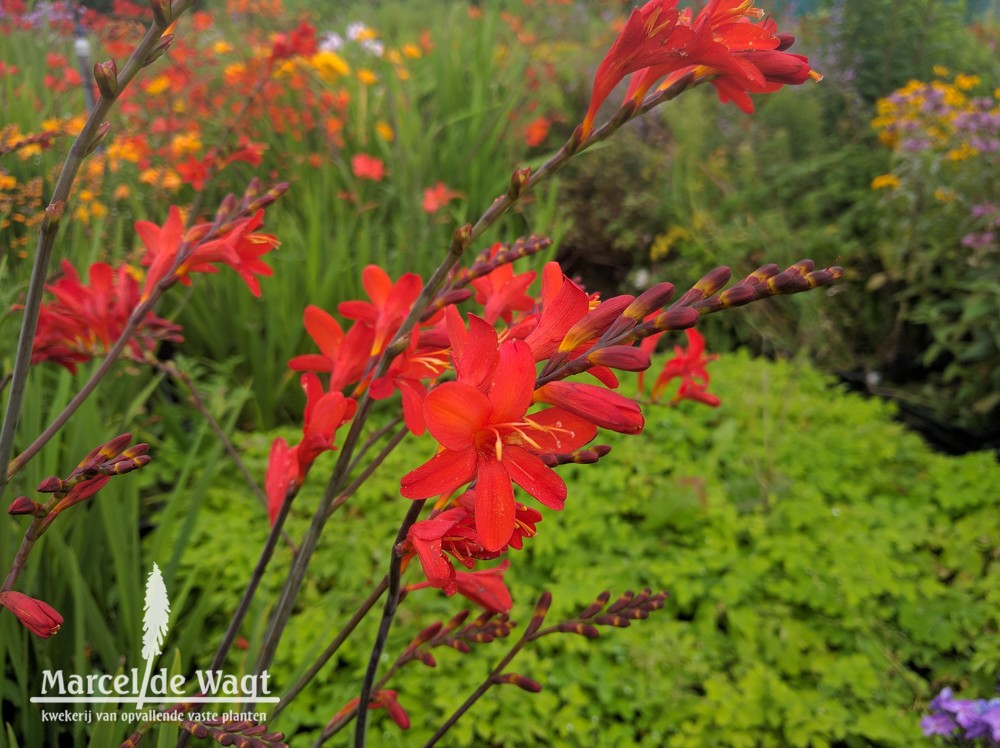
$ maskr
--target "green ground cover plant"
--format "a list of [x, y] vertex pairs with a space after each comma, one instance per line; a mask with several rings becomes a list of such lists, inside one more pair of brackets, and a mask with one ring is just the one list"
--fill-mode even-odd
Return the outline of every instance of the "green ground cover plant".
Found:
[[[908, 746], [920, 741], [920, 713], [943, 684], [988, 695], [999, 673], [1000, 469], [989, 452], [951, 458], [934, 453], [915, 435], [892, 423], [892, 407], [839, 391], [832, 381], [801, 362], [769, 362], [735, 353], [712, 364], [712, 389], [724, 403], [718, 410], [691, 405], [651, 410], [642, 443], [611, 436], [614, 467], [596, 475], [581, 467], [566, 476], [574, 485], [573, 511], [558, 519], [548, 511], [541, 525], [550, 542], [527, 549], [530, 564], [510, 569], [508, 579], [519, 600], [551, 588], [559, 610], [568, 613], [590, 602], [590, 590], [640, 583], [668, 590], [668, 620], [642, 631], [626, 630], [596, 649], [575, 638], [561, 638], [538, 656], [527, 652], [521, 671], [546, 685], [539, 695], [507, 689], [450, 733], [454, 745], [571, 746], [669, 745]], [[198, 510], [187, 537], [167, 523], [150, 537], [150, 547], [184, 546], [176, 574], [196, 585], [191, 594], [208, 611], [225, 611], [234, 606], [241, 588], [241, 569], [253, 564], [267, 528], [244, 518], [263, 512], [228, 468]], [[288, 632], [292, 646], [276, 664], [276, 678], [294, 678], [296, 665], [322, 649], [364, 592], [363, 580], [381, 574], [378, 550], [387, 538], [374, 533], [331, 535], [317, 554], [317, 571]], [[443, 654], [440, 673], [415, 663], [400, 672], [395, 686], [445, 717], [453, 693], [470, 690], [503, 648], [490, 644], [470, 654]], [[284, 715], [295, 729], [313, 734], [350, 695], [341, 676], [363, 670], [366, 651], [343, 649], [320, 676], [322, 685], [303, 695]], [[372, 482], [351, 512], [373, 527], [394, 515], [395, 489], [389, 480]], [[446, 619], [459, 610], [455, 602], [426, 590], [410, 593], [408, 615]], [[255, 473], [263, 469], [269, 439], [261, 434], [241, 440], [240, 447]], [[416, 443], [393, 455], [389, 466], [399, 469], [420, 459], [427, 447]], [[290, 534], [298, 536], [316, 496], [306, 493], [291, 519]], [[390, 653], [409, 641], [404, 630], [390, 638]], [[230, 663], [237, 668], [253, 653], [235, 652]], [[207, 628], [224, 626], [224, 615], [207, 620]], [[290, 551], [284, 548], [275, 569], [287, 564]], [[414, 731], [414, 744], [430, 735]]]

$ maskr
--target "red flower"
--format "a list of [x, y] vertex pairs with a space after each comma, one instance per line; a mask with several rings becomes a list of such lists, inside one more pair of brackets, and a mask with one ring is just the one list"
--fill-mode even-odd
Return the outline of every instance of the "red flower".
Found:
[[582, 126], [582, 137], [586, 138], [592, 130], [594, 119], [601, 105], [625, 76], [636, 71], [655, 65], [661, 65], [677, 58], [680, 50], [690, 39], [690, 30], [682, 28], [675, 34], [678, 18], [676, 7], [678, 0], [651, 0], [641, 7], [633, 9], [624, 27], [596, 71], [590, 104]]
[[543, 144], [548, 136], [551, 124], [551, 120], [546, 117], [537, 117], [527, 125], [524, 132], [526, 145], [531, 148], [537, 147]]
[[362, 321], [372, 326], [375, 332], [370, 352], [372, 356], [378, 355], [396, 332], [422, 290], [423, 285], [420, 276], [412, 273], [407, 273], [394, 283], [383, 269], [375, 265], [369, 265], [364, 270], [362, 276], [362, 284], [371, 301], [369, 302], [355, 300], [343, 302], [338, 305], [338, 311], [345, 317]]
[[330, 390], [340, 390], [360, 380], [369, 358], [369, 352], [374, 339], [374, 331], [371, 325], [363, 322], [356, 323], [345, 335], [339, 323], [330, 314], [318, 307], [311, 305], [306, 307], [304, 314], [304, 324], [308, 333], [320, 350], [320, 354], [306, 354], [294, 357], [288, 364], [292, 370], [326, 372], [331, 372]]
[[[516, 310], [527, 311], [534, 307], [534, 299], [524, 292], [536, 279], [536, 273], [532, 271], [515, 275], [512, 263], [505, 263], [487, 274], [473, 280], [471, 284], [476, 291], [475, 301], [484, 307], [483, 318], [492, 325], [501, 318], [509, 324], [512, 320], [512, 312]], [[493, 258], [502, 246], [499, 242], [491, 248], [490, 258]]]
[[385, 176], [385, 169], [384, 164], [381, 159], [364, 153], [354, 154], [351, 160], [351, 166], [354, 176], [360, 179], [364, 179], [378, 182], [383, 180]]
[[675, 357], [667, 362], [653, 386], [650, 397], [654, 402], [660, 398], [671, 380], [678, 378], [682, 380], [678, 393], [671, 399], [671, 404], [675, 404], [684, 399], [689, 399], [701, 402], [716, 408], [720, 403], [718, 397], [707, 392], [707, 387], [710, 379], [706, 368], [707, 364], [719, 357], [715, 355], [704, 355], [705, 345], [703, 336], [694, 328], [685, 329], [688, 343], [687, 351], [679, 346], [674, 347]]
[[600, 386], [570, 381], [552, 381], [537, 389], [534, 394], [534, 400], [555, 405], [588, 421], [597, 426], [628, 434], [639, 434], [644, 427], [644, 421], [641, 411], [635, 402], [617, 393]]
[[[132, 268], [121, 266], [116, 270], [105, 263], [94, 263], [89, 270], [89, 285], [82, 284], [74, 268], [66, 259], [61, 262], [63, 277], [47, 288], [54, 297], [52, 304], [42, 304], [33, 348], [32, 363], [50, 360], [75, 373], [77, 364], [88, 361], [93, 357], [106, 354], [124, 329], [134, 309], [140, 302], [139, 286]], [[153, 351], [160, 340], [181, 342], [180, 327], [149, 313], [136, 329], [128, 347], [133, 358], [140, 361], [144, 351]]]
[[463, 197], [463, 193], [448, 188], [443, 182], [439, 181], [434, 187], [425, 188], [423, 192], [422, 209], [427, 213], [432, 214], [436, 213], [445, 207], [451, 201]]
[[[454, 573], [454, 586], [458, 593], [483, 609], [497, 613], [509, 613], [513, 605], [512, 596], [503, 579], [504, 574], [509, 568], [510, 562], [506, 560], [494, 568], [467, 572], [459, 571]], [[429, 581], [407, 585], [408, 592], [435, 586]]]
[[270, 522], [273, 525], [281, 507], [287, 499], [289, 490], [294, 486], [298, 487], [301, 483], [299, 477], [298, 446], [289, 448], [285, 438], [277, 437], [272, 444], [265, 479], [265, 491]]
[[298, 27], [288, 34], [275, 34], [271, 53], [269, 58], [272, 62], [297, 56], [311, 56], [318, 50], [314, 28], [303, 20]]
[[[258, 258], [280, 245], [275, 236], [254, 232], [262, 223], [264, 210], [258, 210], [254, 216], [239, 221], [221, 238], [205, 241], [190, 238], [204, 236], [209, 224], [198, 224], [185, 233], [180, 210], [172, 205], [162, 228], [148, 221], [136, 221], [135, 228], [147, 251], [141, 263], [149, 267], [142, 297], [143, 301], [149, 298], [158, 282], [172, 273], [183, 284], [190, 284], [189, 274], [194, 272], [209, 273], [217, 272], [216, 262], [226, 264], [238, 273], [255, 296], [260, 296], [260, 287], [255, 275], [270, 275], [272, 270]], [[178, 255], [183, 249], [183, 256], [178, 260]]]
[[[398, 692], [394, 690], [378, 690], [372, 697], [368, 705], [369, 710], [381, 708], [385, 708], [389, 714], [390, 718], [403, 730], [410, 728], [410, 720], [406, 712], [398, 701]], [[360, 697], [354, 697], [331, 719], [329, 726], [337, 723], [357, 708], [360, 702]]]
[[[597, 430], [592, 424], [555, 407], [529, 416], [524, 414], [531, 403], [535, 378], [534, 358], [528, 345], [522, 341], [508, 340], [499, 346], [495, 368], [490, 372], [488, 394], [463, 381], [445, 382], [430, 392], [425, 401], [425, 417], [428, 429], [444, 449], [422, 466], [403, 477], [400, 491], [409, 499], [427, 498], [452, 491], [476, 478], [476, 530], [486, 550], [496, 551], [508, 544], [515, 527], [515, 503], [512, 481], [551, 509], [561, 509], [566, 497], [566, 486], [560, 477], [539, 458], [538, 454], [573, 451], [593, 438]], [[466, 349], [475, 344], [471, 327]]]
[[42, 638], [48, 638], [57, 633], [63, 621], [63, 617], [55, 610], [45, 602], [35, 599], [16, 591], [9, 590], [0, 592], [0, 606], [8, 608], [32, 633]]

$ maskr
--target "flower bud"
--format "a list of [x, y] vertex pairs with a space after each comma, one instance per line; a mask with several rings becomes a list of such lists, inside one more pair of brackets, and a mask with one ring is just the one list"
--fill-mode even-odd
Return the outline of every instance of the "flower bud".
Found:
[[622, 594], [619, 599], [618, 599], [607, 608], [607, 613], [614, 613], [628, 606], [632, 601], [634, 597], [634, 593], [630, 590]]
[[495, 678], [494, 682], [498, 684], [510, 684], [515, 685], [527, 691], [536, 693], [542, 691], [542, 685], [535, 680], [519, 674], [503, 674]]
[[629, 346], [620, 345], [598, 348], [587, 354], [587, 361], [593, 364], [626, 371], [643, 371], [650, 366], [650, 354], [640, 348]]
[[58, 632], [63, 621], [62, 616], [45, 602], [35, 599], [16, 591], [9, 590], [0, 592], [0, 605], [7, 608], [33, 633], [42, 638], [48, 638]]
[[624, 628], [630, 626], [630, 623], [629, 619], [621, 615], [608, 614], [599, 616], [594, 619], [598, 625], [609, 625], [615, 627]]
[[24, 515], [32, 515], [36, 517], [44, 516], [45, 510], [43, 506], [26, 496], [20, 496], [13, 500], [9, 506], [8, 510], [8, 514], [13, 516]]
[[162, 56], [172, 44], [174, 38], [173, 34], [165, 34], [160, 39], [147, 56], [143, 63], [143, 67], [150, 65]]
[[464, 252], [465, 249], [471, 241], [472, 235], [472, 228], [471, 224], [467, 224], [455, 230], [452, 240], [453, 245], [459, 248]]
[[791, 294], [801, 292], [811, 288], [808, 279], [790, 269], [776, 275], [768, 280], [767, 284], [769, 291], [773, 294]]
[[610, 597], [610, 591], [606, 590], [601, 592], [592, 604], [587, 607], [584, 611], [580, 613], [579, 618], [583, 619], [587, 619], [592, 617], [601, 611], [607, 603]]
[[511, 175], [510, 182], [507, 194], [511, 200], [515, 200], [521, 196], [532, 175], [532, 170], [529, 166], [524, 168], [515, 170]]
[[759, 297], [758, 292], [753, 288], [749, 286], [737, 285], [722, 292], [718, 298], [724, 308], [731, 308], [741, 306], [751, 302]]
[[104, 122], [98, 126], [96, 133], [87, 148], [84, 155], [89, 155], [95, 151], [102, 143], [110, 131], [110, 123]]
[[548, 591], [544, 591], [537, 602], [530, 621], [525, 631], [525, 637], [535, 633], [541, 627], [552, 601], [552, 594]]
[[559, 624], [557, 628], [560, 632], [567, 633], [575, 633], [583, 636], [589, 639], [599, 638], [600, 634], [597, 628], [593, 625], [581, 623], [573, 621], [567, 621]]
[[118, 92], [117, 67], [114, 59], [110, 59], [104, 62], [95, 63], [93, 70], [94, 78], [102, 97], [109, 100], [115, 98]]
[[[634, 297], [627, 295], [621, 295], [604, 301], [577, 321], [566, 333], [558, 348], [559, 352], [570, 352], [579, 346], [604, 334], [621, 315], [623, 311], [633, 302]], [[628, 323], [625, 329], [632, 326]]]
[[660, 309], [674, 296], [675, 286], [670, 282], [661, 282], [641, 293], [623, 313], [627, 317], [640, 321], [656, 310]]
[[699, 291], [705, 296], [712, 296], [724, 287], [731, 277], [731, 270], [727, 267], [723, 266], [714, 269], [700, 279], [692, 288]]
[[36, 490], [41, 493], [57, 493], [64, 490], [64, 484], [62, 480], [55, 476], [51, 476], [43, 480]]
[[669, 309], [657, 317], [654, 322], [656, 329], [662, 331], [687, 329], [694, 326], [700, 317], [698, 310], [690, 307], [676, 307], [678, 308]]

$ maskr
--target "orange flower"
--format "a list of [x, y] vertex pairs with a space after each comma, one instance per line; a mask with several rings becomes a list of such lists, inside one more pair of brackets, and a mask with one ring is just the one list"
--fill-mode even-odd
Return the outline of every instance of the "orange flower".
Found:
[[422, 209], [429, 214], [434, 214], [441, 210], [452, 200], [460, 198], [464, 196], [461, 192], [448, 188], [443, 182], [439, 181], [435, 186], [423, 189]]

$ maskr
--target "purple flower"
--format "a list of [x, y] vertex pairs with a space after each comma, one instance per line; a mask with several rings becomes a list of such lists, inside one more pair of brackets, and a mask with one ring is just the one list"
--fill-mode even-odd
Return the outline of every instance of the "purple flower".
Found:
[[935, 713], [922, 718], [920, 725], [925, 736], [940, 735], [949, 736], [959, 727], [949, 715], [942, 713]]

